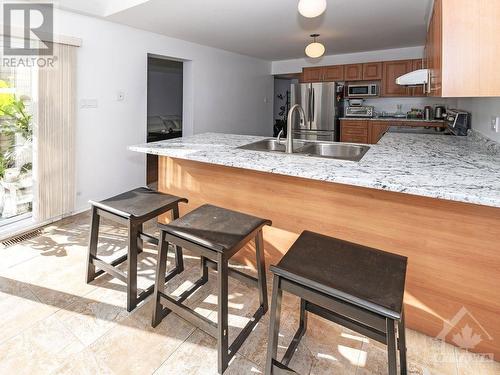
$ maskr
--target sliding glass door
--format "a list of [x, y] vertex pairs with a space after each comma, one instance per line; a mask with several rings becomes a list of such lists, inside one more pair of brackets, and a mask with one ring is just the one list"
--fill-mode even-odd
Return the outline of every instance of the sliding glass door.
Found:
[[37, 70], [27, 67], [12, 67], [0, 66], [0, 227], [31, 217], [34, 193], [33, 184], [33, 119], [36, 106], [34, 102]]

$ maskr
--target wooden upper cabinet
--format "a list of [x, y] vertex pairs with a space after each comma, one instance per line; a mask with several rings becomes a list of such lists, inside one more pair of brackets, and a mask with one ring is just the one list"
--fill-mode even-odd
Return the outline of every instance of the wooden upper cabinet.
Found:
[[353, 81], [362, 80], [363, 78], [363, 64], [348, 64], [350, 65], [345, 65], [344, 70], [344, 77], [346, 81]]
[[426, 40], [426, 64], [431, 72], [431, 95], [447, 97], [500, 97], [500, 70], [497, 65], [500, 58], [500, 34], [498, 30], [498, 19], [500, 15], [500, 0], [435, 0]]
[[362, 68], [363, 80], [381, 80], [382, 78], [382, 73], [383, 63], [381, 62], [376, 62], [374, 63], [364, 63]]
[[319, 82], [323, 82], [344, 81], [344, 65], [336, 65], [334, 66], [327, 66], [317, 67], [303, 68], [303, 82], [310, 83]]
[[323, 80], [323, 67], [313, 67], [311, 68], [303, 68], [303, 75], [302, 79], [304, 83], [313, 82], [322, 82]]
[[441, 0], [435, 0], [426, 40], [425, 53], [425, 62], [426, 68], [430, 70], [430, 91], [429, 96], [441, 96], [442, 92], [441, 90], [442, 56], [442, 25], [441, 21], [442, 17], [442, 5]]
[[323, 81], [344, 81], [344, 65], [336, 65], [334, 66], [328, 66], [324, 67], [324, 73]]
[[383, 69], [382, 96], [396, 97], [399, 96], [410, 96], [411, 94], [409, 88], [402, 86], [396, 84], [395, 79], [411, 71], [413, 66], [413, 60], [399, 60], [397, 61], [389, 61], [383, 63]]

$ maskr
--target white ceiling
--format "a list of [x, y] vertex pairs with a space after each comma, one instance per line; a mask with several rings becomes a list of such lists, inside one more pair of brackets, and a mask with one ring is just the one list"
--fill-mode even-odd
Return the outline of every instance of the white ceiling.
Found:
[[[310, 40], [309, 34], [316, 33], [322, 34], [319, 40], [325, 44], [327, 50], [326, 54], [335, 54], [423, 45], [425, 41], [426, 21], [433, 0], [328, 0], [328, 10], [321, 16], [315, 19], [307, 19], [299, 15], [297, 8], [298, 0], [166, 0], [133, 1], [128, 0], [130, 7], [112, 14], [108, 11], [106, 19], [116, 22], [177, 38], [268, 60], [278, 60], [303, 57], [305, 44]], [[74, 4], [81, 0], [72, 0]]]

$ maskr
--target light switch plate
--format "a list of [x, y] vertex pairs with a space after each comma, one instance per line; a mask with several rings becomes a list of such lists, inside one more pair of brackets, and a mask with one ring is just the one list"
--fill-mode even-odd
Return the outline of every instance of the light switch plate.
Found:
[[124, 101], [125, 99], [125, 93], [122, 91], [118, 91], [117, 94], [117, 101]]
[[81, 99], [80, 102], [80, 108], [85, 109], [93, 108], [97, 108], [98, 106], [98, 100], [96, 99]]

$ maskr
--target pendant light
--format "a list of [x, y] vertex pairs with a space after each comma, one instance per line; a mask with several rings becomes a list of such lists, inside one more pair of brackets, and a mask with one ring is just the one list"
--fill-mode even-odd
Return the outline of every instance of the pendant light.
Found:
[[313, 35], [309, 35], [313, 38], [313, 42], [308, 45], [305, 49], [305, 52], [308, 57], [314, 58], [318, 58], [322, 56], [325, 52], [325, 48], [323, 44], [316, 41], [316, 38], [320, 36], [320, 34], [311, 34]]
[[319, 16], [326, 10], [327, 4], [326, 0], [300, 0], [298, 4], [298, 10], [301, 15], [307, 18], [314, 18]]

